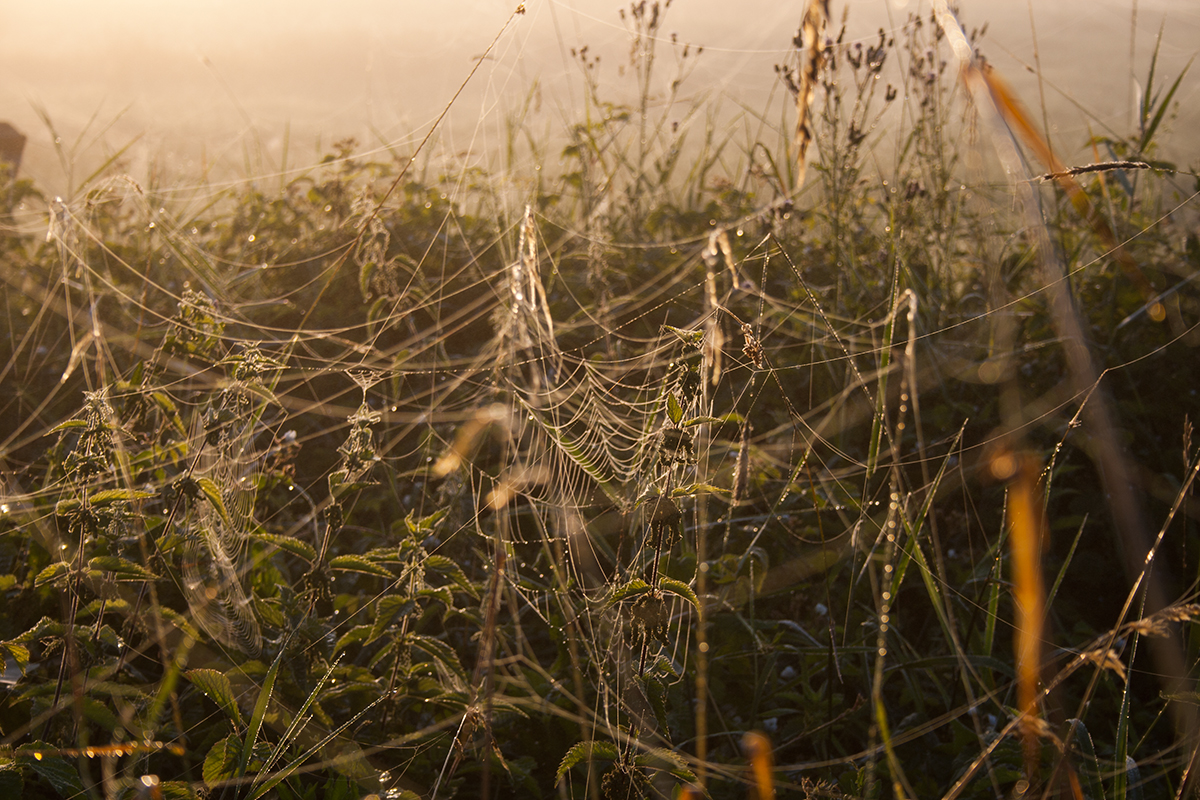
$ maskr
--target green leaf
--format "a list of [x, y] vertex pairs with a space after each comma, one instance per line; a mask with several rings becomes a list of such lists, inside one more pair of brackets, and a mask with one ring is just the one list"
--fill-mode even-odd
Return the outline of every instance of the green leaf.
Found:
[[659, 580], [659, 589], [665, 592], [675, 594], [687, 600], [699, 611], [700, 609], [700, 603], [694, 591], [686, 584], [678, 580], [664, 577]]
[[73, 429], [86, 428], [88, 423], [84, 420], [76, 419], [72, 419], [59, 424], [50, 429], [47, 433], [48, 435]]
[[635, 595], [642, 594], [650, 589], [649, 585], [643, 580], [639, 578], [635, 578], [620, 586], [614, 588], [604, 602], [604, 607], [608, 607], [616, 603]]
[[117, 501], [125, 501], [149, 499], [155, 497], [155, 493], [151, 492], [127, 489], [114, 489], [97, 492], [89, 496], [89, 501], [93, 506], [108, 504]]
[[451, 671], [461, 676], [465, 673], [454, 649], [444, 641], [423, 635], [409, 635], [409, 641], [415, 649], [422, 651]]
[[114, 556], [99, 556], [91, 559], [88, 564], [89, 570], [105, 573], [112, 576], [116, 581], [152, 581], [157, 580], [158, 576], [136, 563]]
[[666, 696], [666, 690], [661, 680], [653, 675], [637, 675], [637, 680], [642, 687], [644, 693], [649, 702], [659, 726], [664, 735], [669, 739], [670, 731], [667, 719]]
[[213, 669], [193, 669], [184, 673], [185, 677], [215, 703], [232, 720], [241, 728], [245, 723], [235, 698], [231, 682], [225, 674]]
[[701, 347], [704, 336], [704, 331], [700, 330], [687, 330], [678, 328], [668, 325], [662, 325], [663, 329], [672, 333], [684, 343], [697, 348]]
[[300, 557], [311, 563], [315, 562], [318, 554], [313, 546], [302, 540], [294, 537], [269, 533], [258, 529], [250, 534], [253, 538]]
[[671, 497], [678, 497], [695, 496], [701, 494], [731, 494], [731, 490], [704, 483], [695, 483], [684, 486], [676, 487], [671, 492]]
[[352, 644], [364, 641], [371, 635], [374, 626], [366, 625], [360, 625], [355, 627], [341, 637], [336, 644], [334, 649], [334, 653], [338, 653], [346, 647]]
[[619, 757], [619, 751], [614, 743], [599, 741], [587, 741], [578, 743], [571, 747], [561, 761], [556, 776], [556, 782], [561, 779], [571, 768], [580, 763], [592, 761], [598, 759], [611, 760], [616, 761]]
[[23, 793], [24, 783], [20, 770], [14, 764], [10, 763], [0, 767], [0, 797], [13, 798], [21, 798]]
[[188, 782], [182, 781], [164, 781], [158, 787], [163, 800], [196, 800], [197, 795]]
[[52, 786], [62, 797], [67, 798], [87, 795], [76, 768], [60, 756], [39, 756], [33, 754], [37, 751], [43, 751], [55, 749], [46, 743], [38, 741], [17, 748], [16, 754], [21, 760], [22, 765], [29, 767]]
[[668, 417], [673, 424], [677, 425], [681, 422], [683, 415], [683, 410], [679, 401], [674, 392], [668, 392], [667, 397], [667, 413]]
[[370, 574], [394, 580], [395, 575], [383, 567], [370, 561], [359, 555], [350, 554], [336, 557], [330, 560], [329, 565], [332, 569]]
[[238, 776], [239, 753], [243, 748], [243, 742], [235, 735], [231, 735], [215, 743], [205, 758], [202, 770], [202, 777], [206, 785], [213, 788]]
[[222, 520], [228, 525], [232, 526], [233, 524], [227, 509], [224, 503], [219, 487], [209, 478], [206, 477], [196, 478], [196, 484], [210, 503], [217, 511]]
[[23, 676], [30, 660], [30, 652], [28, 648], [23, 645], [9, 642], [0, 643], [0, 670], [6, 669], [8, 660], [11, 659], [19, 669]]
[[682, 781], [692, 783], [696, 781], [696, 776], [689, 768], [686, 761], [678, 754], [672, 751], [661, 748], [652, 748], [647, 752], [634, 757], [634, 763], [640, 766], [655, 768], [666, 768], [673, 776]]
[[719, 424], [726, 421], [724, 418], [711, 416], [697, 416], [681, 423], [681, 427], [686, 428], [696, 426], [702, 424]]
[[451, 559], [445, 556], [433, 554], [426, 557], [423, 562], [423, 566], [428, 570], [441, 574], [448, 575], [458, 588], [474, 597], [478, 596], [476, 587], [469, 582], [461, 568]]
[[388, 595], [380, 598], [376, 606], [376, 615], [367, 643], [372, 642], [382, 636], [391, 625], [396, 616], [403, 612], [408, 614], [415, 608], [415, 604], [408, 598], [397, 595]]
[[34, 587], [42, 586], [55, 580], [69, 571], [69, 565], [64, 562], [57, 562], [48, 566], [39, 572], [34, 581]]
[[411, 510], [405, 519], [406, 526], [409, 532], [413, 534], [431, 531], [435, 528], [437, 523], [447, 515], [449, 509], [441, 509], [430, 515], [417, 520], [415, 516], [415, 512]]

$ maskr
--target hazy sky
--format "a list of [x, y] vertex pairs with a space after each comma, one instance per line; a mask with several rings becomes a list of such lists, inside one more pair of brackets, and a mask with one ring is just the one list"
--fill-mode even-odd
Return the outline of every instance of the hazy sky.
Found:
[[[293, 161], [311, 157], [318, 146], [352, 134], [365, 144], [402, 141], [424, 132], [507, 21], [509, 26], [459, 102], [443, 131], [443, 147], [479, 151], [502, 144], [504, 116], [520, 105], [536, 81], [541, 87], [538, 125], [553, 132], [578, 104], [579, 73], [568, 51], [586, 44], [602, 57], [601, 78], [616, 96], [632, 84], [617, 71], [626, 58], [629, 37], [617, 11], [629, 3], [609, 0], [528, 0], [525, 16], [513, 17], [516, 0], [357, 0], [342, 4], [304, 0], [3, 0], [0, 4], [0, 119], [9, 119], [28, 135], [26, 170], [46, 183], [62, 177], [49, 132], [34, 109], [44, 109], [67, 146], [75, 143], [90, 118], [95, 120], [79, 146], [81, 162], [98, 159], [139, 136], [129, 155], [131, 173], [157, 160], [182, 174], [202, 159], [242, 168], [248, 140], [259, 143], [269, 160], [282, 158], [284, 130], [290, 132]], [[1104, 121], [1123, 126], [1129, 102], [1131, 0], [1035, 0], [1031, 27], [1029, 4], [1017, 0], [961, 1], [962, 20], [968, 27], [990, 22], [983, 50], [1033, 106], [1038, 102], [1036, 79], [1021, 66], [1033, 62], [1035, 32], [1052, 117], [1067, 146], [1082, 146], [1088, 119], [1056, 90], [1069, 94]], [[683, 89], [710, 97], [730, 114], [741, 104], [760, 111], [776, 84], [772, 67], [786, 57], [804, 3], [772, 0], [674, 0], [663, 31], [707, 48]], [[1190, 0], [1139, 0], [1134, 74], [1144, 78], [1159, 25], [1166, 18], [1159, 74], [1173, 78], [1200, 48], [1200, 3]], [[869, 37], [880, 26], [893, 29], [918, 7], [916, 0], [853, 0], [850, 35]], [[1179, 96], [1185, 108], [1200, 109], [1200, 64]], [[1200, 147], [1183, 132], [1176, 137], [1194, 158]], [[664, 81], [674, 60], [665, 48], [661, 53]], [[1200, 122], [1196, 110], [1177, 129]], [[834, 0], [834, 16], [840, 18], [842, 4]]]

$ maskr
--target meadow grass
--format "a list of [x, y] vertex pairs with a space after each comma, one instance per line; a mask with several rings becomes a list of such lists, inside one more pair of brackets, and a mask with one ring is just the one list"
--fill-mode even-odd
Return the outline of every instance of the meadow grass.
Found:
[[[4, 211], [0, 408], [0, 659], [0, 794], [13, 797], [418, 798], [476, 797], [1090, 797], [1184, 796], [1194, 783], [1197, 523], [1189, 500], [1200, 461], [1192, 435], [1197, 306], [1196, 168], [1156, 160], [1178, 83], [1151, 74], [1134, 132], [1055, 148], [946, 7], [869, 41], [847, 42], [825, 3], [813, 4], [796, 37], [796, 61], [779, 66], [784, 102], [749, 115], [759, 133], [740, 144], [680, 94], [703, 51], [662, 34], [670, 4], [637, 2], [626, 10], [634, 102], [611, 100], [596, 57], [577, 47], [584, 101], [555, 160], [526, 105], [510, 116], [503, 163], [494, 173], [414, 153], [363, 152], [349, 139], [300, 176], [180, 193], [123, 176], [114, 159], [63, 200], [11, 179]], [[519, 175], [526, 148], [545, 170]]]

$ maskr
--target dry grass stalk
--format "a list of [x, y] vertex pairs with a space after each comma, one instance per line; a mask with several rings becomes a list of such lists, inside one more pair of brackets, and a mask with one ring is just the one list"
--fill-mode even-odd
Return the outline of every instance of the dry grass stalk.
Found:
[[811, 0], [801, 24], [800, 32], [794, 41], [801, 64], [796, 94], [797, 114], [795, 141], [797, 164], [795, 187], [797, 191], [803, 186], [806, 170], [806, 155], [813, 139], [811, 120], [811, 108], [820, 71], [825, 61], [824, 33], [829, 17], [829, 0]]
[[758, 800], [774, 800], [775, 796], [772, 773], [773, 765], [771, 742], [765, 734], [755, 731], [750, 731], [743, 736], [742, 745], [750, 761], [755, 791], [752, 796]]
[[992, 463], [993, 475], [1009, 478], [1008, 499], [1008, 513], [1011, 525], [1010, 544], [1012, 559], [1015, 620], [1014, 643], [1017, 664], [1018, 690], [1018, 707], [1022, 717], [1020, 726], [1024, 742], [1026, 777], [1032, 783], [1038, 773], [1039, 735], [1038, 701], [1040, 696], [1041, 647], [1043, 635], [1045, 594], [1041, 569], [1044, 522], [1040, 500], [1037, 462], [1031, 455], [1009, 453], [998, 455]]

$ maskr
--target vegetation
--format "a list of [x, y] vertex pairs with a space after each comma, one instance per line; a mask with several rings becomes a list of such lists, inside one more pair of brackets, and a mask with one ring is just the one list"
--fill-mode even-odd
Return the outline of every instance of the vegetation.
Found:
[[[826, 17], [809, 15], [779, 76], [795, 101], [751, 116], [761, 132], [741, 145], [681, 97], [699, 49], [663, 36], [667, 4], [641, 2], [627, 9], [634, 103], [607, 98], [595, 56], [575, 50], [586, 92], [557, 160], [521, 112], [510, 117], [510, 167], [528, 145], [547, 166], [535, 176], [474, 171], [409, 152], [363, 153], [349, 140], [300, 177], [179, 193], [134, 182], [111, 163], [68, 199], [46, 200], [29, 181], [11, 181], [3, 199], [0, 419], [0, 794], [6, 797], [419, 798], [478, 797], [835, 797], [1180, 796], [1195, 780], [1200, 534], [1191, 497], [1200, 459], [1192, 434], [1200, 299], [1196, 169], [1155, 160], [1177, 87], [1151, 72], [1136, 131], [1067, 144], [1061, 163], [951, 17], [918, 18], [869, 42], [848, 42]], [[806, 184], [798, 182], [796, 112], [812, 115]], [[968, 164], [989, 159], [993, 141], [1011, 183]], [[1047, 174], [1022, 176], [1016, 145]]]

